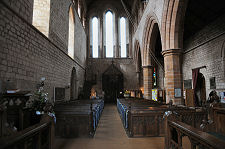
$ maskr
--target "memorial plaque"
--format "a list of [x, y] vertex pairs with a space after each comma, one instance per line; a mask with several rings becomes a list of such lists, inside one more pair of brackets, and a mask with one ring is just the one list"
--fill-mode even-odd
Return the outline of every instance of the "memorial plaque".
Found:
[[216, 89], [216, 84], [215, 77], [211, 77], [210, 80], [210, 89]]
[[184, 89], [192, 89], [192, 79], [188, 79], [190, 80], [184, 80]]
[[174, 96], [179, 98], [179, 97], [183, 96], [181, 94], [181, 89], [179, 88], [175, 88], [175, 95]]
[[54, 93], [55, 101], [64, 100], [65, 100], [65, 88], [55, 87]]

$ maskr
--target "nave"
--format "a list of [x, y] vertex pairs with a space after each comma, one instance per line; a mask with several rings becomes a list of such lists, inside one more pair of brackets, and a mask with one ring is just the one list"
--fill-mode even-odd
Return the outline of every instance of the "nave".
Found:
[[86, 138], [66, 139], [62, 139], [56, 138], [55, 140], [54, 149], [107, 149], [139, 149], [137, 148], [146, 149], [163, 149], [164, 147], [164, 137], [157, 137], [135, 138], [128, 138], [124, 129], [120, 118], [117, 109], [116, 105], [112, 104], [106, 104], [103, 111], [98, 127], [93, 138]]
[[[0, 0], [0, 149], [27, 149], [108, 148], [119, 148], [193, 149], [225, 149], [225, 18], [225, 9], [224, 0], [167, 0], [49, 0]], [[106, 103], [115, 103], [118, 99], [117, 107]], [[166, 112], [168, 117], [163, 118]]]

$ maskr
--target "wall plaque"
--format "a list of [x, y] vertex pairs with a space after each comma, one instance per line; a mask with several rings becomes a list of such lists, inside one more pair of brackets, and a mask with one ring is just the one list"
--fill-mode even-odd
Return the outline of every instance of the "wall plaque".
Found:
[[54, 93], [54, 97], [55, 101], [64, 100], [65, 100], [65, 88], [55, 87]]
[[192, 89], [192, 79], [188, 79], [190, 80], [184, 80], [184, 89]]
[[182, 97], [181, 93], [181, 89], [180, 88], [176, 88], [174, 89], [175, 91], [174, 97], [178, 97], [176, 98]]

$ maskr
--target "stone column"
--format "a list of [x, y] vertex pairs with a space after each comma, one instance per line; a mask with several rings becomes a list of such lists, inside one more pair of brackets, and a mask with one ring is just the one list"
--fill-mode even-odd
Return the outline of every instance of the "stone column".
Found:
[[148, 66], [143, 66], [143, 76], [144, 92], [144, 98], [150, 100], [152, 100], [152, 88], [153, 84], [152, 75], [152, 66], [150, 65], [146, 65]]
[[[162, 53], [163, 57], [164, 55], [165, 79], [166, 99], [166, 103], [170, 103], [169, 102], [171, 99], [173, 102], [173, 104], [182, 104], [182, 94], [183, 96], [182, 89], [182, 79], [180, 57], [182, 52], [181, 49], [170, 49], [168, 50], [164, 50]], [[179, 92], [181, 92], [181, 97], [175, 97], [175, 89]]]

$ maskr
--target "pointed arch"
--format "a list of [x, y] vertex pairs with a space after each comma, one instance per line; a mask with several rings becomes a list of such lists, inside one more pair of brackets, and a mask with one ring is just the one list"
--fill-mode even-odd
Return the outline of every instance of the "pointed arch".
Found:
[[188, 1], [186, 0], [165, 0], [163, 8], [163, 13], [161, 30], [162, 36], [162, 48], [163, 50], [174, 49], [182, 49], [183, 47], [183, 27], [186, 9]]
[[[150, 49], [152, 51], [154, 51], [154, 49], [156, 38], [158, 31], [159, 30], [159, 33], [161, 37], [161, 33], [159, 29], [158, 23], [158, 21], [154, 18], [156, 17], [150, 16], [147, 20], [145, 24], [144, 31], [145, 34], [143, 36], [143, 66], [151, 65]], [[158, 27], [158, 30], [157, 29]]]
[[137, 57], [136, 62], [136, 69], [138, 80], [139, 88], [143, 87], [143, 75], [142, 60], [142, 56], [140, 46], [137, 40], [137, 44], [136, 49], [137, 47], [136, 52], [137, 50], [136, 54], [137, 52], [136, 57]]
[[136, 63], [136, 72], [139, 72], [140, 70], [140, 66], [142, 66], [142, 55], [143, 57], [140, 45], [138, 40], [136, 40], [135, 42], [135, 46], [134, 49], [135, 47], [134, 59]]

